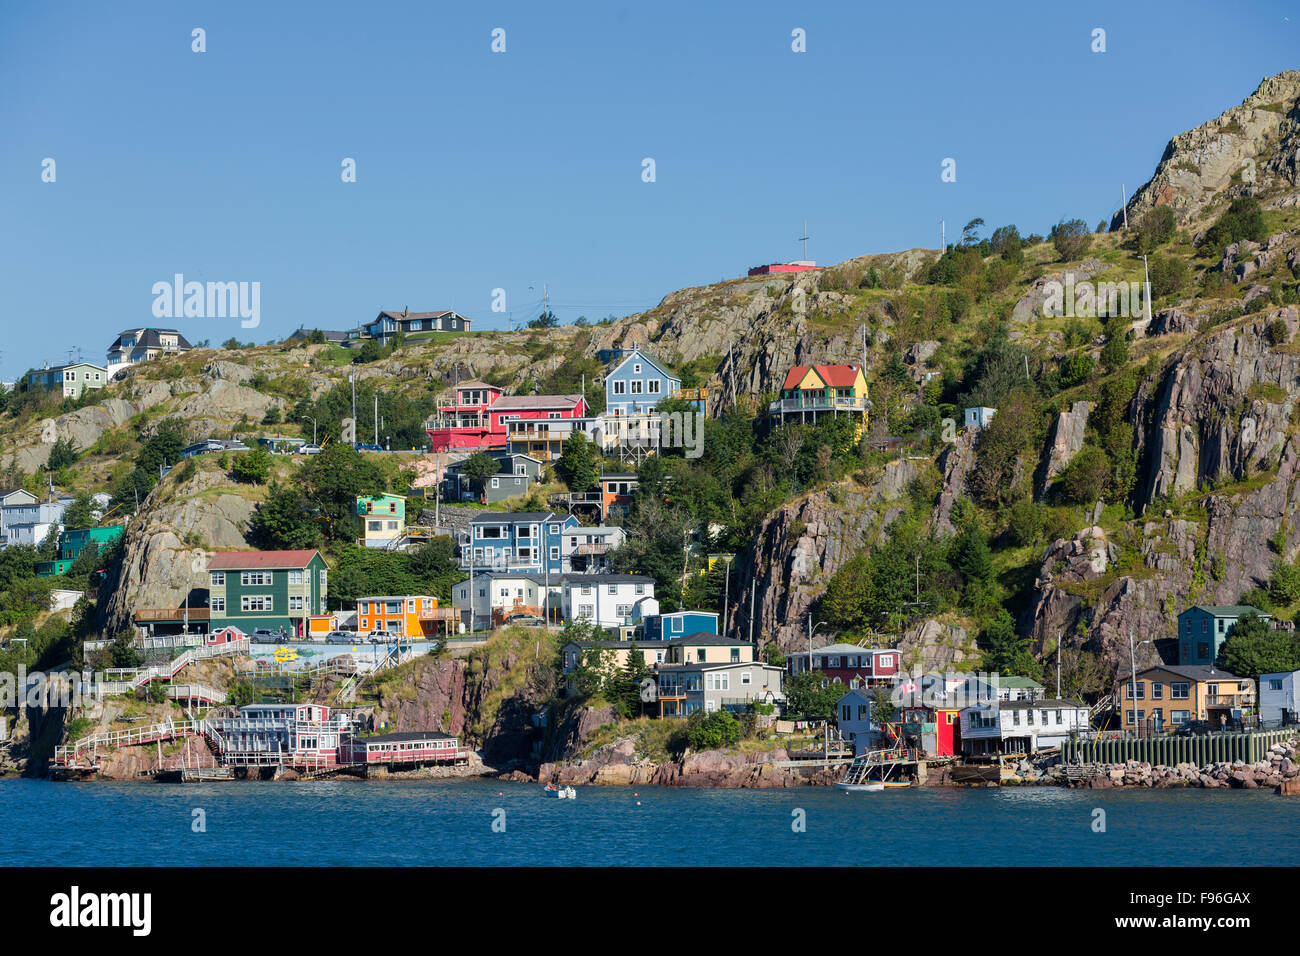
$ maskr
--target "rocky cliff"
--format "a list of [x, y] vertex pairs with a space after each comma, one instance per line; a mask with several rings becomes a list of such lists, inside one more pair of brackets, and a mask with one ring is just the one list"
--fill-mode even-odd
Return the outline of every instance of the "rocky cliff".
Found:
[[[1182, 224], [1195, 223], [1236, 195], [1255, 195], [1274, 208], [1293, 208], [1300, 200], [1295, 191], [1300, 182], [1300, 71], [1286, 71], [1265, 79], [1251, 96], [1210, 121], [1171, 139], [1151, 179], [1133, 194], [1128, 206], [1128, 223], [1135, 224], [1147, 211], [1158, 206], [1171, 206]], [[1125, 219], [1122, 210], [1112, 219], [1111, 230], [1120, 229]]]

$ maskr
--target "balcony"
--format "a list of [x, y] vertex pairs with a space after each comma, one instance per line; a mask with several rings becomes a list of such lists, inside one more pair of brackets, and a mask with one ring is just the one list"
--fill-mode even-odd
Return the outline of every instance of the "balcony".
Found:
[[871, 407], [871, 402], [866, 397], [852, 396], [838, 396], [830, 397], [819, 394], [780, 399], [769, 404], [769, 414], [785, 414], [806, 411], [835, 410], [864, 412]]
[[574, 553], [579, 556], [598, 556], [607, 554], [612, 549], [612, 545], [608, 542], [591, 542], [577, 545]]

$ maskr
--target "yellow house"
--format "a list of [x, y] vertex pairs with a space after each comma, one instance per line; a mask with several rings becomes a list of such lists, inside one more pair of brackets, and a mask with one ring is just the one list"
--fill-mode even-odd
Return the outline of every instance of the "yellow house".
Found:
[[439, 608], [437, 597], [418, 595], [414, 596], [385, 596], [360, 598], [357, 605], [357, 627], [359, 632], [365, 634], [382, 633], [394, 638], [415, 639], [428, 639], [436, 636], [440, 625], [445, 623], [448, 633], [456, 617], [455, 608]]
[[1254, 680], [1238, 677], [1212, 665], [1162, 665], [1137, 673], [1135, 704], [1133, 680], [1122, 681], [1121, 690], [1122, 728], [1131, 732], [1137, 729], [1154, 732], [1170, 731], [1190, 721], [1208, 721], [1216, 727], [1228, 725], [1254, 707], [1256, 699]]
[[[607, 653], [606, 667], [610, 672], [625, 669], [633, 644], [648, 668], [653, 669], [658, 665], [707, 663], [705, 664], [753, 663], [753, 645], [746, 641], [734, 640], [705, 632], [695, 634], [669, 640], [634, 641], [571, 641], [561, 648], [563, 673], [567, 675], [579, 666], [590, 651], [597, 650]], [[569, 692], [573, 689], [570, 681]]]
[[866, 432], [870, 405], [868, 387], [861, 365], [824, 365], [794, 366], [788, 373], [781, 389], [781, 397], [770, 405], [769, 414], [781, 424], [792, 422], [812, 425], [827, 415], [850, 415], [857, 419], [856, 433], [859, 438]]
[[356, 542], [362, 546], [376, 548], [387, 548], [402, 535], [405, 528], [405, 496], [384, 494], [372, 496], [361, 496], [357, 498], [357, 513], [363, 523], [363, 537]]

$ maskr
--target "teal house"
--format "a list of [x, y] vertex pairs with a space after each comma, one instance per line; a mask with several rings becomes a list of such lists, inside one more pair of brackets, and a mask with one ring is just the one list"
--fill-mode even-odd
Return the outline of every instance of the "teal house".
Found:
[[121, 537], [124, 531], [124, 526], [103, 527], [65, 531], [60, 534], [58, 551], [56, 560], [37, 562], [35, 566], [37, 576], [54, 576], [66, 574], [69, 569], [89, 543], [93, 542], [100, 551], [111, 545]]
[[319, 552], [313, 549], [302, 550], [223, 552], [213, 555], [208, 565], [209, 609], [209, 632], [233, 625], [247, 634], [259, 629], [283, 631], [291, 635], [305, 636], [308, 632], [308, 617], [325, 613], [327, 594], [327, 567]]
[[1271, 620], [1271, 615], [1251, 606], [1234, 605], [1230, 606], [1195, 606], [1184, 611], [1178, 617], [1178, 666], [1208, 665], [1213, 664], [1230, 631], [1240, 618], [1252, 613], [1264, 620]]

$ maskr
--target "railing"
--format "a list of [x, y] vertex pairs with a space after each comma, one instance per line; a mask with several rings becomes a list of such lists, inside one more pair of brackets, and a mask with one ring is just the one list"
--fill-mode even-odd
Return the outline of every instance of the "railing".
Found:
[[855, 396], [845, 397], [806, 396], [799, 398], [778, 399], [769, 404], [769, 413], [818, 409], [840, 409], [864, 411], [871, 406], [868, 398]]
[[204, 721], [189, 720], [169, 721], [133, 730], [112, 731], [89, 735], [71, 744], [56, 747], [54, 762], [56, 766], [71, 767], [77, 765], [82, 754], [88, 752], [92, 753], [91, 768], [97, 765], [99, 747], [112, 748], [144, 744], [178, 737], [193, 736], [203, 732]]
[[597, 543], [589, 543], [579, 544], [575, 550], [575, 554], [582, 556], [589, 556], [602, 555], [607, 553], [614, 547], [608, 542], [599, 542]]

